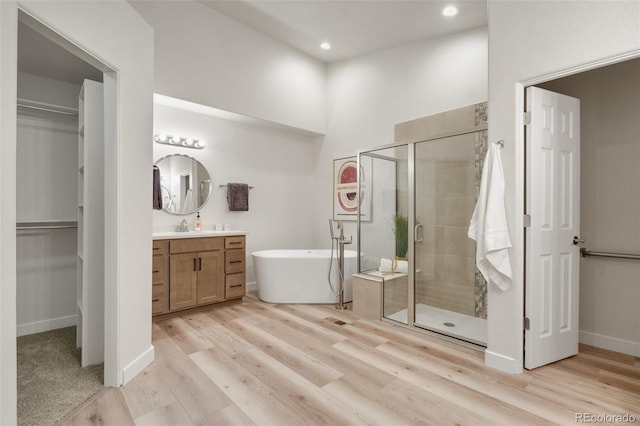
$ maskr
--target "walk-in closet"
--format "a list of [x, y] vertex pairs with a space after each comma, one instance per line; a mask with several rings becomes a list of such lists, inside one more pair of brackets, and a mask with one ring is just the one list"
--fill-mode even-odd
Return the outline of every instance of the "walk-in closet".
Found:
[[104, 209], [103, 74], [52, 40], [31, 20], [24, 14], [19, 24], [18, 41], [18, 71], [16, 207], [18, 379], [18, 420], [20, 424], [52, 424], [64, 417], [70, 410], [103, 387], [104, 331]]

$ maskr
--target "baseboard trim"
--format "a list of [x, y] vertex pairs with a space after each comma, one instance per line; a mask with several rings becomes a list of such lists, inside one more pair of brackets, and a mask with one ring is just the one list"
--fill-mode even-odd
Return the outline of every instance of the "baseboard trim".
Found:
[[487, 350], [485, 350], [485, 365], [511, 374], [521, 374], [523, 371], [523, 367], [522, 363], [517, 360], [513, 358], [509, 357]]
[[154, 351], [154, 347], [152, 344], [150, 347], [129, 364], [122, 370], [122, 386], [132, 379], [153, 361], [155, 357]]
[[590, 332], [580, 330], [579, 337], [579, 341], [580, 343], [605, 349], [630, 355], [637, 357], [640, 357], [640, 342], [635, 342]]
[[63, 328], [77, 325], [77, 315], [72, 315], [28, 323], [17, 325], [16, 330], [17, 337]]
[[246, 291], [257, 291], [258, 287], [257, 286], [257, 282], [249, 282], [251, 283], [246, 283]]

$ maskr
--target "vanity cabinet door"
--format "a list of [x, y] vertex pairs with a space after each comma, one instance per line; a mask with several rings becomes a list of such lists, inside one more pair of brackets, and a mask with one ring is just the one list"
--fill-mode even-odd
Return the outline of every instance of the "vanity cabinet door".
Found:
[[169, 302], [170, 310], [179, 309], [194, 306], [198, 303], [198, 253], [186, 253], [184, 254], [176, 254], [170, 255], [170, 285]]
[[224, 268], [224, 251], [211, 251], [209, 252], [202, 252], [198, 253], [198, 285], [197, 304], [203, 304], [210, 303], [224, 300], [225, 281]]

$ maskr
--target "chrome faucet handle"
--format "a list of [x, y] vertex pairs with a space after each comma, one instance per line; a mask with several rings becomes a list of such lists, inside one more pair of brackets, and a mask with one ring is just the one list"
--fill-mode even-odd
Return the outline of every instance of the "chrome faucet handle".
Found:
[[176, 230], [178, 232], [186, 232], [189, 230], [188, 227], [188, 223], [186, 219], [184, 219], [179, 223], [181, 224], [177, 225]]

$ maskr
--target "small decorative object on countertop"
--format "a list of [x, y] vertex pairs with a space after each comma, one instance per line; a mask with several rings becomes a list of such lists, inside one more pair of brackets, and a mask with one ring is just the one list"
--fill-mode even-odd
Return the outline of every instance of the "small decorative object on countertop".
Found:
[[197, 214], [194, 226], [194, 230], [197, 231], [202, 231], [202, 223], [200, 218], [200, 214], [198, 211]]

